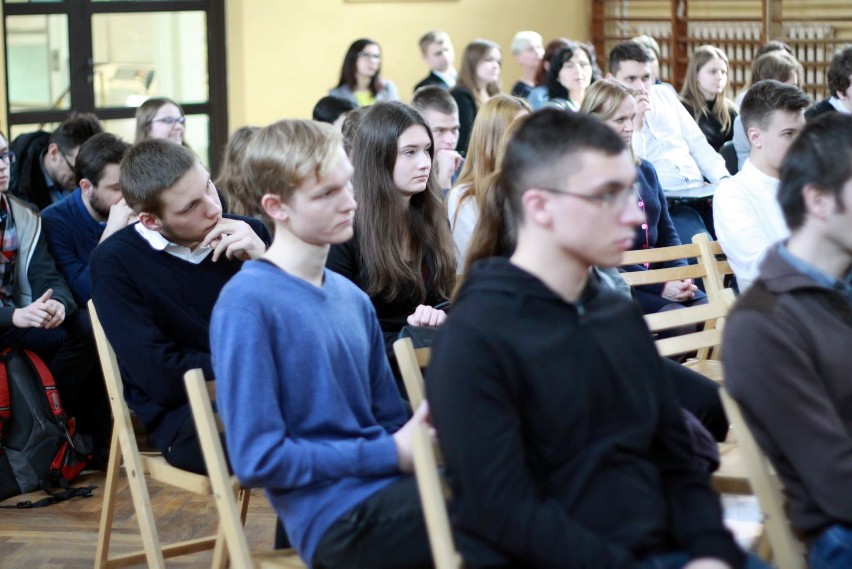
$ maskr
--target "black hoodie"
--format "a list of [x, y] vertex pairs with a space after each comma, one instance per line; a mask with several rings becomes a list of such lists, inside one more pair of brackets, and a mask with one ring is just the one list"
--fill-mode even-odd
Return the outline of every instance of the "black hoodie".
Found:
[[451, 508], [461, 550], [469, 566], [586, 567], [590, 568], [629, 567], [648, 555], [680, 550], [694, 557], [714, 557], [739, 568], [745, 557], [723, 525], [719, 499], [709, 485], [708, 475], [693, 466], [689, 439], [669, 379], [639, 311], [630, 301], [590, 280], [577, 303], [569, 305], [537, 278], [499, 257], [477, 263], [466, 281], [450, 316], [438, 334], [426, 381], [431, 410], [447, 466], [447, 475], [453, 494]]

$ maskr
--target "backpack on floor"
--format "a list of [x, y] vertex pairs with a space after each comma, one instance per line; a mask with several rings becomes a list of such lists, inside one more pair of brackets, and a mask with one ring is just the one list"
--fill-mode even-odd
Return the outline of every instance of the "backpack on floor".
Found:
[[[0, 351], [0, 500], [43, 488], [48, 494], [54, 485], [68, 489], [68, 483], [78, 475], [92, 458], [92, 443], [76, 432], [74, 419], [67, 417], [63, 410], [53, 376], [43, 361], [33, 352], [12, 347]], [[11, 507], [25, 508], [46, 505], [77, 495], [86, 495], [85, 489], [70, 489], [33, 504], [24, 502]]]

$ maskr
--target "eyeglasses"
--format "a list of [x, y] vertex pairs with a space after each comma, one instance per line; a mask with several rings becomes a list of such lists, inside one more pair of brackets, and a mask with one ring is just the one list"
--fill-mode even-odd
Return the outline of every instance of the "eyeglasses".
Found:
[[14, 164], [16, 161], [16, 154], [12, 151], [7, 151], [0, 154], [0, 159], [8, 165]]
[[363, 52], [358, 52], [358, 57], [366, 59], [370, 59], [374, 61], [381, 61], [381, 56], [380, 54], [376, 54], [365, 52], [361, 51]]
[[73, 172], [75, 171], [74, 163], [71, 162], [68, 158], [64, 152], [60, 151], [60, 154], [65, 162], [69, 169]]
[[159, 122], [169, 126], [173, 126], [177, 123], [184, 125], [186, 120], [185, 116], [174, 117], [168, 116], [170, 117], [165, 117], [158, 119], [154, 119], [148, 122], [151, 123]]
[[629, 198], [638, 194], [636, 184], [615, 190], [599, 195], [581, 194], [565, 190], [550, 188], [537, 188], [543, 191], [581, 199], [588, 202], [599, 204], [602, 209], [609, 210], [620, 210], [625, 206]]

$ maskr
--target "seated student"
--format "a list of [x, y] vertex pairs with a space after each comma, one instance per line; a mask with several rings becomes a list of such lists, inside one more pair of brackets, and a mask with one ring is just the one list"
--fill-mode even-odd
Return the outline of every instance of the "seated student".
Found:
[[136, 122], [135, 143], [150, 139], [164, 139], [185, 146], [189, 146], [185, 140], [186, 128], [186, 118], [183, 108], [177, 101], [164, 97], [148, 98], [137, 109], [135, 115]]
[[787, 237], [789, 233], [776, 198], [778, 187], [779, 170], [789, 147], [806, 123], [804, 114], [810, 103], [809, 97], [796, 87], [772, 80], [764, 80], [752, 86], [744, 99], [741, 109], [744, 126], [747, 130], [751, 147], [751, 155], [740, 172], [719, 184], [714, 197], [713, 208], [717, 237], [735, 274], [740, 292], [745, 292], [757, 276], [759, 263], [772, 244]]
[[434, 307], [448, 299], [454, 286], [456, 262], [451, 235], [432, 163], [435, 152], [432, 135], [425, 120], [415, 109], [401, 103], [378, 103], [364, 115], [356, 133], [351, 154], [354, 170], [353, 182], [356, 198], [364, 205], [355, 212], [353, 238], [346, 242], [333, 244], [328, 256], [327, 267], [350, 279], [369, 295], [375, 308], [388, 351], [405, 325], [438, 327], [446, 317], [445, 312]]
[[711, 45], [704, 45], [696, 48], [690, 57], [683, 88], [680, 93], [680, 99], [688, 113], [692, 115], [711, 147], [717, 152], [725, 142], [733, 138], [733, 123], [738, 114], [735, 105], [726, 95], [728, 84], [728, 59], [723, 51]]
[[454, 88], [457, 77], [457, 72], [454, 66], [455, 55], [453, 45], [447, 33], [435, 29], [426, 33], [420, 38], [419, 45], [423, 61], [430, 69], [429, 75], [415, 85], [414, 91], [426, 86], [437, 86], [447, 90]]
[[577, 111], [582, 103], [586, 91], [592, 81], [592, 68], [589, 54], [583, 46], [572, 42], [572, 44], [562, 48], [554, 54], [550, 61], [549, 70], [544, 85], [547, 90], [547, 101], [542, 105], [567, 110]]
[[544, 53], [535, 74], [535, 85], [526, 98], [533, 110], [534, 111], [540, 109], [548, 101], [548, 91], [545, 84], [548, 74], [550, 66], [550, 62], [556, 52], [565, 47], [572, 45], [574, 42], [565, 38], [558, 38], [549, 42], [545, 47]]
[[205, 472], [205, 468], [183, 384], [183, 373], [200, 367], [210, 381], [214, 378], [210, 360], [209, 321], [213, 306], [224, 284], [238, 271], [244, 260], [261, 256], [270, 240], [268, 231], [260, 221], [222, 213], [220, 201], [209, 175], [188, 148], [160, 138], [140, 142], [127, 151], [120, 165], [120, 186], [128, 206], [138, 213], [139, 222], [118, 231], [93, 250], [90, 261], [92, 297], [107, 336], [120, 363], [128, 406], [138, 415], [151, 439], [171, 465], [194, 472]]
[[457, 104], [459, 110], [460, 124], [460, 131], [457, 149], [462, 155], [466, 153], [473, 124], [479, 108], [491, 97], [501, 92], [500, 79], [502, 56], [499, 45], [491, 41], [480, 39], [472, 42], [465, 48], [462, 58], [462, 65], [457, 84], [450, 92]]
[[[630, 250], [682, 245], [669, 215], [666, 198], [653, 167], [648, 161], [635, 158], [631, 147], [634, 128], [633, 119], [636, 113], [636, 101], [631, 90], [614, 80], [604, 79], [591, 85], [580, 111], [599, 117], [620, 134], [637, 166], [637, 200], [645, 220], [636, 230], [636, 236]], [[645, 314], [706, 302], [706, 295], [689, 279], [633, 287], [633, 295]], [[631, 265], [621, 268], [626, 271], [638, 271], [687, 265], [686, 260], [680, 259], [663, 263]]]
[[281, 121], [259, 131], [247, 150], [246, 165], [249, 186], [275, 225], [275, 241], [261, 260], [247, 263], [223, 290], [213, 312], [211, 336], [219, 406], [223, 418], [230, 456], [237, 476], [247, 485], [263, 487], [281, 518], [299, 555], [312, 567], [431, 568], [431, 557], [415, 481], [410, 473], [413, 469], [410, 426], [429, 420], [425, 403], [408, 422], [385, 356], [382, 335], [368, 297], [351, 282], [323, 267], [330, 245], [344, 242], [352, 236], [355, 205], [349, 182], [353, 169], [342, 149], [340, 136], [327, 126], [307, 121]]
[[[654, 38], [646, 34], [641, 34], [630, 39], [635, 42], [639, 43], [647, 49], [651, 59], [651, 64], [652, 80], [654, 84], [664, 84], [661, 79], [661, 72], [660, 65], [661, 53], [659, 44]], [[672, 86], [666, 83], [665, 85]]]
[[227, 208], [223, 202], [223, 208], [230, 213], [263, 220], [262, 211], [252, 198], [250, 189], [246, 187], [242, 167], [242, 161], [246, 147], [259, 128], [252, 126], [243, 126], [236, 130], [230, 137], [227, 144], [220, 169], [219, 175], [215, 182], [221, 200], [227, 202]]
[[6, 138], [0, 133], [0, 247], [0, 349], [16, 346], [33, 351], [43, 359], [53, 375], [65, 410], [69, 417], [76, 417], [78, 431], [92, 435], [99, 458], [104, 459], [109, 447], [110, 422], [109, 407], [102, 378], [96, 365], [96, 352], [90, 323], [84, 311], [78, 311], [69, 287], [57, 270], [46, 243], [39, 214], [29, 205], [8, 193], [10, 166], [15, 163], [15, 155], [9, 148]]
[[312, 113], [312, 119], [318, 121], [331, 124], [340, 132], [343, 123], [348, 112], [349, 112], [359, 107], [355, 103], [348, 99], [334, 96], [325, 96], [318, 101], [314, 107]]
[[809, 120], [823, 114], [835, 111], [844, 114], [852, 114], [852, 44], [847, 44], [837, 50], [833, 56], [829, 66], [827, 77], [830, 96], [826, 99], [816, 104], [806, 112], [806, 118]]
[[726, 387], [739, 403], [756, 440], [769, 457], [787, 492], [792, 526], [804, 535], [810, 568], [840, 569], [852, 566], [852, 430], [850, 370], [852, 366], [852, 168], [852, 117], [838, 115], [809, 121], [790, 148], [781, 167], [778, 199], [791, 235], [788, 241], [775, 244], [764, 258], [756, 282], [735, 306], [725, 326], [723, 347]]
[[444, 193], [448, 192], [458, 176], [464, 160], [456, 150], [459, 136], [460, 124], [457, 104], [447, 90], [437, 86], [420, 87], [415, 93], [411, 105], [420, 112], [428, 124], [435, 142], [436, 152], [434, 163], [439, 186]]
[[458, 258], [457, 273], [463, 273], [465, 268], [464, 261], [467, 254], [471, 238], [477, 223], [489, 178], [498, 167], [498, 155], [509, 127], [517, 119], [530, 113], [530, 107], [524, 99], [500, 94], [495, 96], [484, 104], [475, 121], [471, 138], [468, 156], [457, 183], [447, 196], [447, 211]]
[[50, 134], [40, 131], [19, 135], [12, 143], [10, 149], [17, 157], [16, 167], [12, 169], [8, 193], [36, 206], [40, 210], [62, 199], [76, 188], [74, 161], [81, 145], [92, 136], [103, 131], [101, 124], [95, 115], [88, 113], [73, 113], [66, 119]]
[[357, 40], [350, 45], [342, 63], [339, 81], [337, 86], [329, 91], [329, 95], [344, 98], [354, 103], [360, 107], [369, 106], [378, 101], [391, 101], [400, 99], [393, 81], [381, 79], [381, 50], [378, 44], [370, 39], [363, 38]]
[[452, 315], [437, 336], [426, 380], [427, 395], [446, 465], [459, 547], [468, 567], [744, 567], [746, 558], [723, 523], [720, 503], [705, 474], [693, 466], [689, 436], [667, 373], [639, 311], [627, 300], [588, 277], [591, 265], [614, 266], [631, 243], [643, 216], [632, 197], [636, 170], [620, 136], [597, 119], [581, 114], [544, 109], [525, 119], [509, 141], [499, 174], [508, 224], [517, 239], [511, 258], [489, 258], [474, 265], [458, 295]]
[[[791, 55], [782, 49], [778, 49], [764, 53], [754, 60], [751, 69], [751, 85], [767, 79], [773, 79], [800, 88], [800, 81], [804, 79], [804, 73], [801, 64]], [[750, 146], [746, 132], [742, 124], [742, 116], [737, 116], [734, 121], [734, 130], [733, 139], [738, 161], [738, 170], [742, 169], [750, 152]], [[737, 104], [741, 106], [745, 95], [748, 91], [744, 91]]]
[[42, 215], [48, 247], [60, 272], [69, 284], [77, 304], [84, 309], [91, 296], [91, 284], [89, 262], [90, 254], [98, 244], [136, 219], [136, 215], [123, 198], [119, 185], [119, 164], [129, 145], [110, 133], [101, 133], [94, 136], [80, 146], [75, 165], [78, 188], [74, 193], [44, 210]]
[[521, 69], [521, 76], [511, 90], [511, 95], [527, 99], [531, 90], [536, 86], [535, 77], [544, 53], [542, 36], [538, 33], [533, 31], [522, 31], [515, 34], [511, 44], [511, 50], [513, 57]]

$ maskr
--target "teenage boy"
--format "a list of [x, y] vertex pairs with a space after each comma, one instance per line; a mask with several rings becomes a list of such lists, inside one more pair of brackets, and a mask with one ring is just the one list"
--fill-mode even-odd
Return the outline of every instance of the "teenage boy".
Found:
[[91, 253], [98, 244], [117, 231], [135, 220], [135, 215], [123, 198], [119, 185], [119, 164], [129, 145], [110, 133], [99, 133], [83, 143], [77, 155], [75, 166], [78, 189], [62, 200], [45, 209], [42, 214], [48, 246], [58, 268], [68, 283], [78, 305], [84, 308], [91, 297], [91, 286], [89, 260]]
[[40, 210], [62, 199], [76, 188], [75, 169], [75, 159], [81, 145], [92, 136], [104, 131], [96, 116], [90, 113], [73, 113], [70, 117], [63, 121], [52, 134], [40, 131], [20, 135], [11, 143], [11, 150], [18, 156], [17, 168], [13, 169], [9, 192], [25, 201], [33, 204]]
[[261, 221], [223, 214], [218, 195], [209, 175], [189, 149], [166, 140], [154, 139], [137, 143], [127, 151], [120, 165], [120, 186], [127, 205], [138, 213], [139, 222], [119, 230], [93, 250], [90, 262], [93, 302], [120, 364], [127, 403], [140, 418], [148, 434], [170, 464], [194, 472], [206, 472], [183, 383], [184, 372], [201, 367], [210, 381], [214, 376], [210, 361], [209, 326], [211, 312], [222, 287], [239, 269], [244, 260], [261, 256], [270, 238]]
[[332, 124], [338, 131], [342, 131], [342, 126], [348, 113], [359, 107], [351, 100], [340, 97], [332, 96], [325, 96], [320, 99], [313, 108], [312, 115], [312, 119], [321, 122]]
[[628, 299], [589, 278], [590, 266], [617, 266], [643, 220], [633, 189], [637, 170], [619, 134], [589, 115], [545, 109], [528, 117], [509, 141], [499, 179], [507, 228], [518, 240], [511, 258], [491, 258], [474, 265], [435, 344], [425, 384], [446, 464], [460, 549], [469, 567], [658, 567], [719, 568], [742, 567], [746, 559], [723, 524], [720, 504], [706, 474], [692, 465], [691, 443], [667, 373], [638, 308]]
[[535, 76], [544, 55], [544, 50], [542, 37], [539, 33], [532, 31], [521, 31], [516, 34], [511, 43], [511, 51], [514, 58], [521, 69], [521, 76], [510, 91], [512, 95], [526, 99], [535, 85]]
[[777, 200], [779, 170], [787, 150], [805, 124], [805, 110], [810, 104], [810, 98], [798, 88], [775, 80], [765, 80], [752, 85], [744, 99], [739, 113], [751, 147], [750, 157], [736, 175], [721, 182], [717, 187], [713, 202], [713, 209], [716, 234], [736, 276], [740, 292], [745, 292], [757, 276], [759, 262], [772, 244], [790, 235]]
[[354, 171], [342, 148], [340, 135], [326, 124], [288, 119], [259, 130], [246, 150], [247, 185], [275, 225], [275, 241], [261, 260], [247, 263], [222, 292], [212, 315], [211, 336], [219, 404], [234, 472], [246, 484], [264, 487], [301, 557], [313, 568], [342, 567], [431, 567], [431, 557], [416, 486], [412, 472], [410, 426], [429, 419], [425, 403], [408, 422], [385, 353], [383, 336], [369, 298], [348, 280], [324, 268], [330, 246], [351, 239], [356, 205], [349, 180]]
[[741, 297], [725, 325], [724, 342], [726, 387], [742, 406], [745, 418], [782, 480], [789, 500], [792, 525], [803, 534], [808, 547], [809, 566], [833, 569], [852, 567], [852, 424], [850, 369], [852, 365], [852, 184], [852, 116], [835, 114], [811, 120], [790, 148], [781, 167], [778, 198], [791, 235], [788, 241], [777, 244], [767, 252], [754, 285]]
[[446, 192], [453, 186], [463, 164], [464, 160], [456, 150], [459, 137], [460, 126], [458, 108], [456, 101], [445, 89], [435, 86], [428, 86], [417, 89], [410, 105], [420, 111], [430, 128], [436, 148], [435, 159], [435, 164], [438, 181], [442, 190]]
[[835, 111], [844, 114], [852, 114], [852, 44], [847, 44], [836, 51], [830, 63], [827, 77], [830, 96], [826, 99], [816, 104], [806, 112], [806, 116], [809, 120], [823, 114]]
[[419, 41], [419, 45], [423, 61], [430, 69], [429, 75], [415, 85], [414, 91], [428, 85], [435, 85], [448, 90], [454, 87], [457, 79], [457, 72], [454, 66], [455, 55], [453, 45], [447, 33], [441, 31], [433, 30], [424, 34]]

